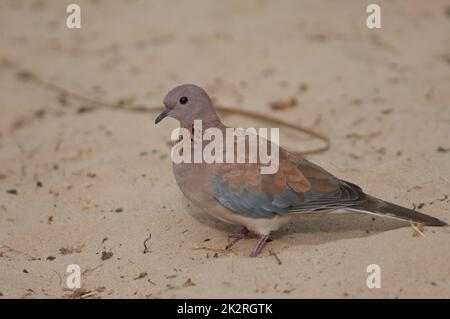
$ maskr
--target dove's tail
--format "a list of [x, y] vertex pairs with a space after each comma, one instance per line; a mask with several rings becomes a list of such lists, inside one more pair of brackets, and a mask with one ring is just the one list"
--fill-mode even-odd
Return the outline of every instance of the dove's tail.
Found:
[[363, 210], [382, 216], [386, 216], [407, 221], [414, 222], [422, 223], [427, 226], [447, 226], [448, 224], [438, 219], [422, 213], [388, 202], [382, 200], [368, 195], [366, 195], [367, 199], [364, 203], [360, 204], [357, 208], [359, 210]]

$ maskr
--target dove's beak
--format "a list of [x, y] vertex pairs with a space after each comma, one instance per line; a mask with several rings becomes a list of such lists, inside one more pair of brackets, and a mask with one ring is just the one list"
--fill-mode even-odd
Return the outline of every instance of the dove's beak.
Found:
[[171, 110], [169, 108], [165, 108], [163, 112], [161, 112], [155, 120], [155, 124], [157, 124], [166, 117], [167, 117], [168, 114]]

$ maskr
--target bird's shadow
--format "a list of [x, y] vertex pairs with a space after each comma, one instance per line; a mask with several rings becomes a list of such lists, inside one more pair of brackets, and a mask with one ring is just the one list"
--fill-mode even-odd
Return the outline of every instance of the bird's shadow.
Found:
[[[361, 213], [329, 213], [319, 214], [315, 213], [311, 214], [294, 215], [290, 222], [275, 232], [271, 234], [271, 239], [278, 240], [291, 244], [306, 245], [315, 245], [345, 239], [367, 237], [382, 232], [403, 227], [408, 226], [408, 222], [403, 221], [390, 218]], [[185, 206], [189, 214], [195, 219], [202, 224], [222, 231], [226, 234], [236, 232], [239, 228], [239, 226], [230, 225], [214, 219], [192, 204]]]

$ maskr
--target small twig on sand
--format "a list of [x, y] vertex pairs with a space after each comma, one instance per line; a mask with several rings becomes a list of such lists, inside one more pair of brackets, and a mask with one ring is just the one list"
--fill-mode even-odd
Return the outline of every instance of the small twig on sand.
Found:
[[149, 247], [148, 245], [147, 247], [147, 242], [150, 240], [152, 235], [151, 234], [150, 232], [149, 235], [146, 239], [145, 239], [143, 243], [144, 247], [143, 254], [145, 254], [149, 252], [150, 252]]
[[94, 295], [98, 292], [89, 290], [89, 291], [82, 288], [78, 288], [68, 293], [70, 294], [63, 295], [63, 298], [66, 299], [85, 299]]
[[413, 236], [422, 235], [420, 236], [425, 237], [424, 233], [423, 232], [423, 224], [417, 223], [411, 223], [411, 226], [415, 232], [414, 231]]
[[442, 202], [448, 199], [449, 198], [448, 195], [443, 196], [445, 197], [435, 199], [430, 202], [430, 205], [432, 205], [436, 202], [438, 201]]
[[269, 255], [274, 257], [278, 265], [281, 265], [282, 263], [280, 259], [276, 253], [272, 251], [274, 250], [270, 249], [269, 251]]
[[226, 250], [221, 248], [217, 248], [202, 246], [197, 246], [192, 248], [194, 250], [204, 250], [216, 252], [226, 252]]
[[79, 297], [82, 299], [83, 299], [87, 298], [96, 294], [96, 291], [93, 291], [89, 292]]
[[86, 268], [82, 273], [82, 275], [85, 275], [96, 270], [101, 267], [102, 267], [103, 264], [100, 264], [96, 266], [93, 268], [89, 268], [91, 267]]
[[8, 252], [13, 252], [24, 255], [25, 256], [32, 260], [39, 260], [39, 258], [27, 253], [11, 247], [6, 245], [2, 245], [1, 247], [0, 245], [0, 249], [5, 249], [9, 250], [7, 251], [0, 252], [1, 256], [5, 256], [3, 255]]

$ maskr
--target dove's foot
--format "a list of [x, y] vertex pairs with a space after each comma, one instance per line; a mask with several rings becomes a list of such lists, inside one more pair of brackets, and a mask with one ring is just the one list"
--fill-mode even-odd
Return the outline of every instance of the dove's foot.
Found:
[[233, 245], [242, 239], [244, 239], [249, 232], [249, 230], [245, 227], [244, 227], [237, 233], [233, 233], [228, 235], [230, 242], [225, 248], [226, 250], [230, 249]]
[[261, 251], [269, 237], [269, 235], [261, 235], [258, 240], [255, 247], [251, 253], [250, 256], [252, 257], [256, 257]]

